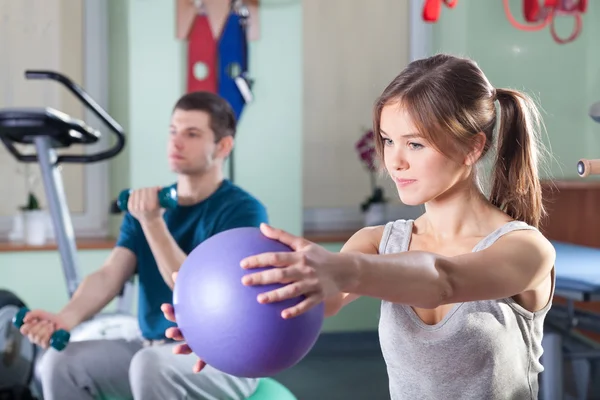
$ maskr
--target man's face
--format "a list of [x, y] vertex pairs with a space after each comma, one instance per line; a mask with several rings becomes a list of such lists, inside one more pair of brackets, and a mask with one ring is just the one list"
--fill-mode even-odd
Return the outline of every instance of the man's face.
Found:
[[177, 173], [187, 175], [195, 175], [202, 174], [215, 167], [220, 168], [224, 158], [222, 143], [215, 143], [215, 135], [210, 126], [210, 115], [203, 111], [187, 111], [176, 109], [173, 113], [170, 126], [170, 134], [168, 146], [168, 158], [171, 169]]

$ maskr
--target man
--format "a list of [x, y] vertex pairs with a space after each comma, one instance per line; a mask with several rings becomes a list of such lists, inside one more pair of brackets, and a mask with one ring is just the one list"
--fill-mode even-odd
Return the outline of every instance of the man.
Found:
[[157, 199], [158, 187], [139, 189], [131, 193], [119, 238], [103, 267], [84, 280], [69, 303], [57, 315], [36, 309], [27, 314], [21, 332], [38, 345], [48, 347], [50, 336], [55, 329], [70, 330], [98, 312], [116, 296], [129, 278], [136, 272], [139, 277], [139, 322], [143, 339], [137, 341], [113, 340], [72, 342], [60, 353], [51, 348], [44, 357], [41, 376], [44, 400], [79, 400], [104, 398], [165, 399], [189, 398], [218, 400], [246, 398], [254, 392], [258, 380], [232, 377], [214, 369], [205, 369], [202, 374], [193, 374], [192, 367], [196, 361], [193, 355], [183, 357], [173, 354], [174, 343], [163, 335], [165, 330], [174, 324], [163, 317], [160, 304], [172, 302], [173, 272], [177, 272], [188, 254], [202, 241], [215, 234], [235, 227], [258, 226], [267, 220], [266, 211], [261, 202], [223, 177], [223, 164], [234, 146], [235, 122], [233, 111], [226, 101], [212, 93], [197, 92], [184, 95], [175, 105], [171, 120], [168, 154], [171, 169], [177, 173], [178, 207], [172, 210], [161, 209]]

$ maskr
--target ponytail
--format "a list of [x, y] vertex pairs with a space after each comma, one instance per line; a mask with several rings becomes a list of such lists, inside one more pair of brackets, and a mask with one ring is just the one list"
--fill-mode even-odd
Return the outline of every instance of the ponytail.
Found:
[[523, 93], [508, 89], [496, 89], [496, 97], [500, 105], [500, 122], [498, 133], [497, 157], [492, 175], [490, 201], [497, 207], [505, 212], [511, 217], [537, 227], [545, 212], [542, 200], [542, 191], [538, 171], [538, 155], [541, 148], [539, 141], [541, 122], [538, 111], [533, 101]]

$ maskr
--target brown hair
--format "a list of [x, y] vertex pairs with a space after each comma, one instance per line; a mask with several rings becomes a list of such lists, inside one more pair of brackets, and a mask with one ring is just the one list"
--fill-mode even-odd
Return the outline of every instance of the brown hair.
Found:
[[227, 136], [235, 137], [236, 129], [236, 123], [234, 111], [229, 103], [223, 98], [215, 93], [202, 91], [188, 93], [179, 98], [175, 105], [173, 110], [179, 109], [185, 111], [202, 111], [210, 114], [210, 125], [215, 137], [216, 142]]
[[383, 159], [383, 140], [379, 134], [381, 113], [386, 105], [396, 104], [406, 110], [421, 135], [441, 153], [460, 162], [473, 149], [475, 134], [484, 132], [486, 139], [482, 157], [492, 148], [497, 120], [495, 103], [497, 99], [500, 106], [496, 159], [492, 176], [490, 198], [491, 203], [512, 217], [537, 227], [544, 213], [541, 185], [538, 174], [538, 153], [542, 147], [539, 139], [541, 119], [534, 102], [525, 93], [508, 89], [495, 89], [474, 61], [445, 54], [439, 54], [429, 58], [413, 61], [386, 87], [374, 106], [374, 131], [377, 137], [376, 144], [378, 155]]

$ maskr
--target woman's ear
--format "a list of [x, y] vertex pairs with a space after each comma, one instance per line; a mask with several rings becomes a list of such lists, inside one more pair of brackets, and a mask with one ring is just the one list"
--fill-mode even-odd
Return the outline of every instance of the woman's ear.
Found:
[[470, 166], [474, 165], [480, 158], [482, 154], [485, 147], [486, 141], [487, 140], [485, 135], [483, 132], [479, 132], [474, 136], [473, 141], [473, 147], [472, 151], [468, 153], [464, 161], [465, 165]]

